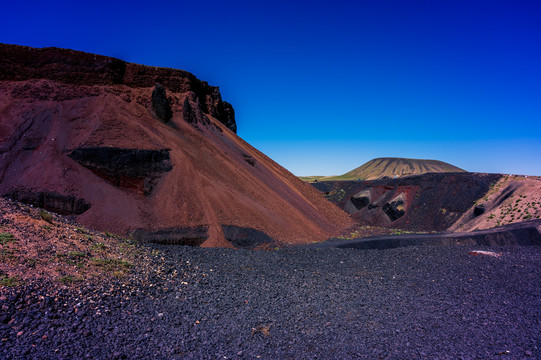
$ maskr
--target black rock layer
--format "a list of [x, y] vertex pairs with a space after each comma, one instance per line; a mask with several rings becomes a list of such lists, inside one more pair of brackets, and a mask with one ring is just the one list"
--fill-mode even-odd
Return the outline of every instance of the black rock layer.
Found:
[[108, 147], [75, 148], [69, 155], [72, 159], [93, 172], [97, 175], [109, 181], [117, 186], [136, 189], [141, 191], [146, 194], [150, 193], [155, 185], [156, 180], [164, 173], [172, 170], [169, 154], [169, 150], [149, 150], [127, 149]]
[[90, 208], [92, 205], [83, 199], [75, 197], [71, 195], [65, 195], [53, 192], [35, 191], [27, 189], [19, 189], [6, 194], [7, 197], [20, 202], [38, 207], [63, 215], [69, 215], [73, 214], [78, 215], [82, 214]]

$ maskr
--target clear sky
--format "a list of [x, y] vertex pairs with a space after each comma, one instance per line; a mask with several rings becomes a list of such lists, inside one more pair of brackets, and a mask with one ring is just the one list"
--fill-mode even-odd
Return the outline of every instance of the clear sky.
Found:
[[471, 171], [541, 175], [541, 0], [475, 0], [243, 1], [64, 1], [4, 1], [0, 26], [0, 42], [38, 47], [57, 46], [117, 57], [131, 62], [184, 69], [220, 88], [223, 99], [234, 105], [240, 136], [297, 175], [321, 175], [342, 174], [375, 157], [404, 157], [442, 160]]

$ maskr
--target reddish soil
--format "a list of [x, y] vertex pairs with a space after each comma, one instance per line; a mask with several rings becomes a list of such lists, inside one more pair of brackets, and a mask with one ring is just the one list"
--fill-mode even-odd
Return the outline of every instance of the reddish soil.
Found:
[[[469, 210], [448, 229], [451, 231], [465, 231], [482, 230], [535, 219], [541, 219], [541, 177], [512, 175], [505, 175], [499, 181], [492, 184], [489, 191], [482, 197], [476, 199]], [[477, 205], [484, 209], [485, 212], [475, 217], [474, 209]]]
[[[229, 225], [261, 231], [279, 243], [300, 244], [323, 240], [353, 224], [347, 214], [323, 198], [316, 189], [300, 180], [237, 136], [230, 106], [221, 100], [218, 90], [196, 79], [193, 75], [179, 70], [152, 68], [121, 62], [115, 59], [59, 49], [39, 49], [2, 45], [4, 59], [0, 66], [4, 81], [0, 82], [0, 195], [7, 195], [70, 215], [74, 220], [90, 228], [124, 234], [140, 229], [151, 232], [165, 229], [204, 226], [209, 229], [203, 246], [233, 246], [224, 236], [222, 225]], [[160, 163], [155, 162], [143, 169], [134, 169], [131, 163], [117, 173], [106, 176], [90, 166], [73, 159], [75, 149], [118, 149], [120, 160], [130, 156], [136, 158], [142, 154], [133, 150], [165, 151], [169, 157]], [[157, 118], [151, 101], [155, 81], [164, 85], [172, 112], [172, 118], [164, 123]], [[119, 64], [124, 64], [125, 72], [110, 74]], [[109, 171], [107, 160], [101, 159], [104, 171]]]
[[134, 266], [146, 268], [149, 262], [141, 256], [133, 240], [119, 237], [115, 235], [89, 230], [64, 218], [24, 204], [0, 197], [0, 280], [24, 283], [35, 281], [47, 281], [66, 285], [94, 279], [98, 280], [109, 277], [123, 277], [129, 274]]

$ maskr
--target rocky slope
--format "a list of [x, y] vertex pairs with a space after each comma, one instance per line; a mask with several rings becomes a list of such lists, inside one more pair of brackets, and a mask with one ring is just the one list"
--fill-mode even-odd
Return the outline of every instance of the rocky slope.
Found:
[[371, 160], [359, 167], [339, 176], [325, 177], [324, 180], [373, 180], [383, 178], [398, 178], [406, 176], [417, 175], [428, 173], [435, 173], [464, 172], [464, 170], [450, 164], [436, 160], [409, 159], [403, 158], [377, 158]]
[[459, 232], [488, 229], [503, 225], [541, 218], [541, 178], [492, 174], [470, 173], [433, 173], [394, 179], [382, 179], [370, 181], [323, 181], [311, 184], [317, 188], [329, 199], [352, 215], [359, 225], [399, 229], [416, 232], [449, 231]]
[[304, 183], [237, 136], [233, 108], [222, 100], [218, 88], [211, 86], [185, 71], [132, 64], [114, 58], [55, 48], [38, 49], [0, 44], [0, 194], [68, 216], [88, 227], [123, 234], [132, 233], [139, 239], [160, 242], [209, 246], [252, 247], [272, 242], [285, 243], [303, 243], [323, 240], [352, 223], [347, 215], [326, 200], [312, 187]]
[[112, 234], [90, 230], [61, 216], [5, 198], [0, 197], [0, 286], [5, 285], [25, 284], [45, 282], [60, 285], [85, 282], [96, 280], [100, 281], [110, 277], [123, 277], [130, 273], [134, 267], [144, 267], [149, 265], [139, 259], [139, 252], [133, 239], [122, 238]]
[[448, 230], [453, 231], [468, 231], [488, 229], [505, 225], [537, 219], [541, 219], [541, 177], [510, 175], [504, 175], [496, 182], [491, 184], [489, 191], [483, 196], [474, 200], [472, 205], [469, 210], [460, 217]]

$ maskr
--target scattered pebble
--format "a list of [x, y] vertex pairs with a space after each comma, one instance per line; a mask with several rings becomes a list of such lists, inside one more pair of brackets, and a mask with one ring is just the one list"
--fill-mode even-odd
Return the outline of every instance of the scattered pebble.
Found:
[[[30, 282], [16, 287], [0, 289], [0, 306], [4, 320], [0, 322], [0, 359], [32, 358], [140, 358], [145, 359], [258, 358], [365, 359], [388, 358], [491, 358], [504, 351], [510, 352], [507, 356], [540, 358], [538, 310], [535, 305], [541, 297], [541, 248], [516, 246], [487, 248], [453, 247], [412, 247], [387, 250], [289, 249], [273, 251], [257, 251], [195, 248], [176, 246], [149, 245], [140, 248], [144, 266], [136, 267], [128, 276], [80, 283], [75, 286], [58, 287], [46, 282]], [[465, 253], [482, 251], [506, 254], [498, 261], [472, 261]], [[163, 256], [152, 256], [158, 250]]]

